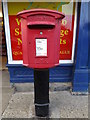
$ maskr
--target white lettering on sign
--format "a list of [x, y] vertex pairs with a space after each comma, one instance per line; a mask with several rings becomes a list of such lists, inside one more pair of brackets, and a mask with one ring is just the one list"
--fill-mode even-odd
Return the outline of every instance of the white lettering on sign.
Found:
[[47, 39], [36, 39], [36, 56], [47, 56]]

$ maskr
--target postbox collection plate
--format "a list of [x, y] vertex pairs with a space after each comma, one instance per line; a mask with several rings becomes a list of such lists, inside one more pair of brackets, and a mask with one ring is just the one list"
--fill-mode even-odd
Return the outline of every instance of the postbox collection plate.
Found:
[[47, 39], [36, 39], [36, 57], [45, 56], [47, 56]]

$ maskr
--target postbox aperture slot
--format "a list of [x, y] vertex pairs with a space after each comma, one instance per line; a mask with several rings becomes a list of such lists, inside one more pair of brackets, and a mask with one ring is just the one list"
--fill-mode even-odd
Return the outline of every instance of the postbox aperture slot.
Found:
[[29, 29], [53, 29], [55, 26], [55, 24], [51, 22], [47, 22], [41, 21], [43, 22], [39, 22], [35, 21], [37, 22], [29, 22], [27, 25]]

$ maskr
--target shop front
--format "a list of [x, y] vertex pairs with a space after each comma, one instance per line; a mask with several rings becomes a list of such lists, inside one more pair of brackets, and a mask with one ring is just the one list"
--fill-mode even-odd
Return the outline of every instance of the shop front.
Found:
[[[21, 22], [20, 18], [17, 17], [17, 13], [23, 10], [27, 10], [31, 9], [42, 8], [47, 9], [56, 10], [65, 14], [65, 18], [63, 19], [61, 23], [60, 40], [59, 45], [60, 43], [59, 60], [59, 66], [51, 68], [50, 71], [50, 82], [71, 82], [73, 86], [73, 91], [88, 91], [88, 70], [87, 66], [89, 65], [85, 64], [88, 62], [88, 46], [87, 48], [88, 42], [88, 35], [87, 26], [85, 26], [86, 37], [85, 36], [81, 35], [83, 31], [82, 30], [82, 23], [84, 27], [84, 25], [88, 22], [87, 13], [88, 15], [88, 8], [86, 9], [84, 9], [84, 12], [87, 12], [86, 17], [85, 23], [84, 24], [82, 19], [84, 19], [83, 13], [82, 9], [86, 7], [88, 6], [87, 4], [89, 3], [85, 3], [65, 2], [4, 2], [3, 4], [4, 18], [5, 26], [6, 40], [8, 60], [7, 66], [10, 74], [10, 82], [13, 83], [29, 83], [34, 81], [33, 70], [34, 69], [27, 68], [22, 65], [23, 63], [23, 58], [22, 43], [21, 34], [22, 36], [21, 29]], [[84, 37], [87, 39], [86, 40], [85, 45], [83, 41]], [[82, 56], [85, 54], [86, 57]], [[85, 49], [84, 53], [83, 50], [83, 49]], [[52, 35], [51, 38], [52, 40]], [[81, 40], [82, 38], [82, 42]], [[84, 68], [83, 66], [84, 64]]]

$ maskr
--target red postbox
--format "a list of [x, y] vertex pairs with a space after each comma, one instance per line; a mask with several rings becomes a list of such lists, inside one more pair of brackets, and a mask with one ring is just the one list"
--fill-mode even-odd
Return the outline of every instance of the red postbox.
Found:
[[[39, 116], [47, 116], [49, 113], [49, 68], [52, 67], [53, 67], [59, 64], [59, 60], [60, 42], [60, 35], [61, 21], [64, 17], [65, 16], [61, 13], [56, 11], [43, 9], [35, 9], [31, 10], [26, 10], [19, 13], [18, 14], [21, 18], [21, 23], [22, 39], [23, 57], [23, 64], [28, 67], [33, 68], [34, 68], [34, 89], [35, 93], [34, 97], [36, 115]], [[43, 69], [40, 69], [41, 68]]]
[[21, 23], [22, 39], [23, 57], [23, 64], [31, 68], [48, 68], [53, 67], [59, 64], [59, 60], [60, 42], [60, 36], [61, 20], [65, 17], [64, 14], [60, 13], [61, 12], [45, 9], [33, 9], [31, 10], [25, 10], [21, 12], [18, 13], [18, 14], [21, 18]]

